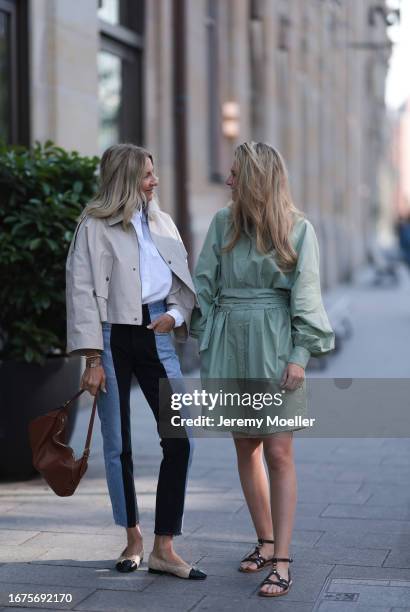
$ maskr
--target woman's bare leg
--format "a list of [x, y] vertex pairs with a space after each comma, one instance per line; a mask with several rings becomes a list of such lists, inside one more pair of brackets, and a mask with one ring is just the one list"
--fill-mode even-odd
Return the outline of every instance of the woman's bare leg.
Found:
[[[275, 534], [275, 557], [282, 558], [288, 558], [289, 554], [295, 513], [297, 492], [296, 475], [293, 456], [293, 432], [282, 432], [265, 439], [263, 444], [265, 457], [268, 468], [271, 490], [272, 521]], [[278, 562], [276, 569], [283, 578], [288, 579], [288, 562]], [[270, 585], [266, 585], [260, 590], [268, 592], [279, 592], [284, 589]], [[271, 579], [275, 581], [275, 575]]]
[[[272, 523], [272, 518], [270, 504], [270, 494], [269, 485], [265, 468], [263, 462], [263, 447], [261, 439], [247, 438], [238, 437], [234, 439], [237, 455], [238, 469], [241, 483], [244, 495], [252, 520], [258, 538], [273, 540]], [[264, 544], [260, 549], [260, 554], [265, 558], [269, 558], [273, 556], [275, 547], [271, 544]], [[241, 567], [245, 568], [256, 569], [256, 564], [251, 562], [243, 562]]]

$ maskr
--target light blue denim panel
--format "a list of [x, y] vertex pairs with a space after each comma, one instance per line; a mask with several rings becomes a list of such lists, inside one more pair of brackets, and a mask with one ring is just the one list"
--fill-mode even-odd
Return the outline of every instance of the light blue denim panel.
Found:
[[[185, 393], [186, 389], [180, 367], [179, 359], [176, 353], [171, 333], [155, 333], [156, 347], [159, 358], [164, 367], [174, 393]], [[151, 321], [167, 311], [166, 303], [161, 301], [148, 304]], [[190, 428], [185, 427], [191, 442], [191, 449], [193, 446], [193, 439], [190, 433]], [[189, 412], [185, 413], [184, 406], [181, 410], [181, 414], [186, 417], [190, 416]]]
[[108, 488], [112, 505], [114, 519], [116, 524], [127, 527], [127, 518], [121, 459], [122, 447], [120, 405], [118, 388], [111, 351], [110, 339], [111, 333], [111, 324], [105, 321], [102, 325], [104, 345], [102, 356], [103, 367], [106, 375], [106, 385], [107, 393], [99, 392], [98, 412], [101, 423], [101, 430], [103, 438], [103, 448]]
[[[172, 338], [171, 333], [155, 333], [156, 345], [158, 356], [163, 366], [170, 381], [174, 393], [185, 393], [185, 388], [182, 372], [181, 372], [179, 359], [176, 353]], [[165, 301], [158, 301], [148, 305], [151, 321], [165, 313], [167, 309]], [[191, 432], [191, 428], [185, 427], [190, 446], [190, 450], [186, 483], [185, 490], [185, 494], [188, 481], [189, 471], [191, 466], [194, 448], [194, 439]], [[181, 412], [182, 416], [186, 416], [182, 407]]]
[[[178, 379], [183, 379], [178, 357], [176, 353], [171, 334], [170, 332], [166, 333], [154, 332], [158, 356], [166, 371], [167, 376], [171, 381], [171, 385], [172, 387], [175, 379], [175, 383], [179, 383]], [[150, 317], [151, 321], [152, 321], [167, 311], [166, 304], [164, 301], [157, 301], [148, 305]]]

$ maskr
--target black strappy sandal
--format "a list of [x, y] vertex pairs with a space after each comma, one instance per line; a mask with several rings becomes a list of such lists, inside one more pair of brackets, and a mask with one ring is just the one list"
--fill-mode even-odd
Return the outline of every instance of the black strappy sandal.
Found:
[[[288, 569], [288, 580], [282, 578], [275, 567], [261, 584], [260, 587], [267, 585], [271, 585], [280, 587], [283, 591], [275, 592], [266, 592], [259, 590], [258, 595], [262, 597], [275, 597], [282, 596], [287, 594], [292, 584], [290, 569]], [[293, 558], [273, 558], [272, 562], [275, 566], [279, 562], [288, 562], [289, 564], [293, 562]], [[279, 579], [275, 582], [269, 578], [274, 575]]]
[[258, 543], [255, 547], [254, 551], [247, 556], [241, 560], [241, 563], [246, 562], [251, 562], [258, 566], [254, 569], [239, 567], [238, 570], [244, 573], [255, 573], [261, 571], [264, 567], [272, 562], [273, 558], [265, 559], [260, 553], [260, 549], [264, 543], [274, 544], [274, 540], [269, 540], [258, 538]]

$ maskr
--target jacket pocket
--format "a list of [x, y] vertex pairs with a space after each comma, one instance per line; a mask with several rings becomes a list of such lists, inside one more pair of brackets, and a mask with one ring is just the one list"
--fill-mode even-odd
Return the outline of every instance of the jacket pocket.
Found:
[[113, 257], [108, 253], [103, 253], [100, 259], [98, 269], [96, 274], [94, 294], [96, 300], [101, 321], [108, 321], [107, 312], [107, 305], [110, 285], [113, 267]]
[[103, 253], [100, 260], [95, 280], [95, 293], [98, 298], [104, 298], [106, 301], [108, 298], [110, 285], [113, 267], [113, 260], [112, 256], [108, 253]]

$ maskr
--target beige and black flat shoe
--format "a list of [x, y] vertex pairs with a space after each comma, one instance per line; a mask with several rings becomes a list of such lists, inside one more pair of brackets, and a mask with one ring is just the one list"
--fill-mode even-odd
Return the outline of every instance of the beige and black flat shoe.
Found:
[[116, 563], [116, 567], [117, 571], [124, 573], [132, 572], [138, 569], [143, 560], [144, 552], [143, 548], [139, 554], [131, 555], [127, 556], [123, 554], [117, 559]]
[[179, 565], [165, 561], [157, 557], [152, 553], [151, 553], [148, 560], [148, 572], [156, 574], [166, 574], [185, 579], [198, 580], [204, 580], [208, 576], [201, 570], [193, 566]]

